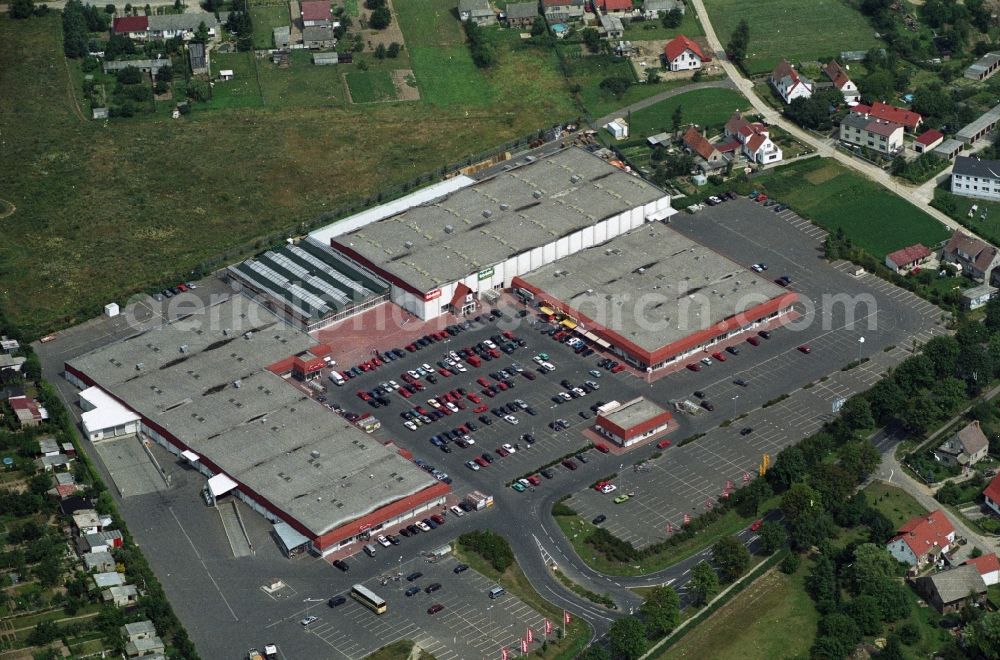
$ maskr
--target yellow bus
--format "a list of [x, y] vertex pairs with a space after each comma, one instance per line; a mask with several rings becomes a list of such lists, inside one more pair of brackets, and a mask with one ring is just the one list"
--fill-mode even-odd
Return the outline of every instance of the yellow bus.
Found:
[[360, 603], [370, 609], [377, 614], [381, 615], [387, 611], [387, 605], [384, 599], [383, 599], [362, 585], [356, 583], [351, 590], [351, 596]]

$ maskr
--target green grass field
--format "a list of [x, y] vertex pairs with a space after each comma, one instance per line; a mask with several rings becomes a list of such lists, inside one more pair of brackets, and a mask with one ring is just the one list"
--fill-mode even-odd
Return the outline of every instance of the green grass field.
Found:
[[354, 65], [318, 66], [312, 64], [311, 54], [300, 49], [290, 52], [290, 66], [284, 69], [272, 63], [269, 59], [257, 60], [257, 66], [262, 94], [266, 105], [293, 108], [318, 107], [326, 107], [346, 104], [342, 74], [345, 70], [352, 70]]
[[926, 509], [911, 496], [901, 489], [879, 482], [874, 482], [863, 489], [869, 502], [897, 526], [917, 516], [927, 513]]
[[684, 123], [696, 123], [701, 126], [716, 127], [722, 126], [736, 110], [746, 110], [750, 105], [738, 91], [727, 89], [710, 89], [692, 91], [661, 101], [644, 109], [633, 112], [631, 116], [630, 139], [643, 138], [662, 131], [671, 131], [673, 112], [681, 106]]
[[273, 28], [290, 25], [289, 9], [287, 5], [250, 6], [250, 11], [253, 27], [253, 37], [254, 47], [258, 49], [268, 49], [274, 47], [273, 34]]
[[457, 16], [457, 3], [453, 0], [395, 0], [393, 4], [406, 41], [406, 46], [411, 49], [422, 46], [433, 47], [462, 45], [465, 41], [465, 36]]
[[592, 118], [602, 117], [630, 104], [661, 92], [689, 83], [689, 81], [681, 80], [650, 85], [643, 83], [634, 84], [619, 98], [600, 88], [600, 82], [607, 77], [622, 77], [635, 82], [635, 75], [629, 62], [621, 58], [599, 55], [580, 57], [578, 46], [567, 46], [563, 51], [566, 62], [569, 82], [580, 86], [579, 95], [582, 103]]
[[390, 72], [379, 70], [373, 71], [355, 71], [344, 74], [347, 81], [353, 103], [366, 103], [388, 101], [394, 100], [397, 96]]
[[742, 0], [705, 0], [705, 5], [718, 38], [724, 46], [742, 18], [749, 24], [750, 39], [745, 66], [751, 74], [770, 72], [783, 56], [791, 62], [831, 57], [846, 50], [866, 50], [882, 43], [874, 37], [874, 31], [863, 15], [844, 0], [812, 0], [805, 4], [798, 0], [761, 0], [749, 3]]
[[[108, 301], [125, 302], [129, 294], [175, 282], [204, 260], [224, 255], [234, 261], [246, 254], [229, 251], [328, 211], [557, 121], [572, 107], [568, 97], [555, 94], [549, 104], [521, 105], [519, 97], [501, 98], [488, 107], [418, 103], [296, 108], [271, 99], [278, 83], [265, 83], [266, 107], [260, 108], [248, 56], [212, 56], [214, 68], [235, 68], [238, 79], [217, 86], [213, 108], [197, 107], [190, 116], [176, 121], [160, 115], [98, 123], [85, 118], [88, 108], [77, 109], [79, 85], [73, 85], [63, 63], [59, 14], [18, 22], [0, 14], [0, 126], [4, 127], [3, 182], [0, 197], [16, 206], [16, 212], [1, 220], [4, 234], [0, 246], [0, 305], [13, 323], [34, 336], [96, 316]], [[405, 149], [399, 145], [401, 131], [406, 135]], [[330, 185], [330, 181], [350, 181], [350, 185]], [[317, 68], [308, 75], [329, 75]]]
[[806, 657], [815, 635], [819, 615], [803, 586], [807, 561], [796, 574], [789, 576], [775, 570], [766, 573], [688, 633], [676, 644], [657, 657], [671, 660], [680, 658], [722, 660], [743, 660]]
[[264, 102], [255, 70], [254, 55], [248, 52], [242, 53], [213, 53], [211, 59], [211, 69], [213, 78], [217, 77], [221, 70], [233, 70], [235, 79], [223, 82], [216, 82], [212, 89], [212, 98], [208, 105], [212, 109], [229, 109], [262, 106]]
[[660, 20], [634, 21], [625, 29], [625, 39], [634, 41], [671, 39], [679, 34], [691, 37], [704, 36], [704, 31], [693, 8], [689, 5], [680, 26], [676, 28], [665, 28]]
[[801, 215], [816, 222], [829, 231], [842, 227], [853, 241], [879, 259], [889, 252], [917, 242], [933, 246], [946, 239], [950, 233], [942, 224], [918, 208], [874, 183], [854, 174], [830, 159], [812, 158], [778, 168], [772, 173], [754, 180], [756, 186], [777, 200], [790, 206]]

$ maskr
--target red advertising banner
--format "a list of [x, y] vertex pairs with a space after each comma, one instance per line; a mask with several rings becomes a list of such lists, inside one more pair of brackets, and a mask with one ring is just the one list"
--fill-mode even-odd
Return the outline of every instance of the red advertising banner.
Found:
[[544, 629], [545, 635], [551, 635], [553, 631], [553, 626], [551, 621], [545, 618], [544, 623]]
[[532, 628], [528, 627], [526, 631], [526, 635], [525, 637], [526, 641], [530, 644], [534, 641], [533, 632]]

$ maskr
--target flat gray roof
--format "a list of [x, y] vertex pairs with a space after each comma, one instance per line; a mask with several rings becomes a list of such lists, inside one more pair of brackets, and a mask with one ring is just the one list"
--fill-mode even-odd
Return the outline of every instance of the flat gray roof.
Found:
[[1000, 120], [1000, 104], [992, 108], [970, 123], [957, 132], [956, 137], [960, 140], [966, 140], [971, 139], [983, 130], [989, 128]]
[[578, 252], [520, 278], [643, 349], [652, 352], [784, 293], [785, 289], [659, 222], [647, 224], [604, 243]]
[[612, 216], [663, 198], [666, 194], [641, 178], [631, 175], [582, 149], [573, 147], [502, 173], [334, 239], [334, 243], [344, 246], [420, 291], [427, 292], [497, 264], [513, 256], [548, 243]]
[[159, 425], [220, 468], [319, 535], [437, 483], [434, 478], [269, 371], [265, 367], [307, 349], [316, 343], [307, 335], [289, 327], [254, 302], [238, 294], [207, 310], [206, 314], [173, 322], [85, 355], [69, 362], [149, 420]]
[[624, 402], [622, 406], [610, 412], [601, 414], [602, 417], [625, 429], [631, 428], [667, 411], [651, 401], [643, 397], [639, 397], [631, 401]]

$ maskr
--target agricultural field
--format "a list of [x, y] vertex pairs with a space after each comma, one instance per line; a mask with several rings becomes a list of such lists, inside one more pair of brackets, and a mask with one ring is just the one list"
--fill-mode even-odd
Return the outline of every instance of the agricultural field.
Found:
[[354, 71], [344, 74], [353, 103], [366, 103], [390, 101], [396, 99], [396, 91], [391, 75], [388, 71], [378, 70], [374, 71]]
[[630, 135], [632, 139], [643, 138], [659, 132], [670, 132], [672, 128], [672, 118], [676, 108], [681, 107], [684, 124], [693, 123], [713, 129], [722, 127], [735, 110], [746, 110], [749, 106], [747, 100], [737, 91], [730, 89], [714, 89], [710, 88], [687, 92], [659, 102], [646, 108], [633, 112], [631, 116]]
[[[773, 198], [790, 206], [801, 215], [812, 220], [829, 231], [842, 228], [855, 243], [880, 260], [888, 253], [917, 242], [932, 247], [946, 239], [950, 233], [942, 224], [910, 203], [841, 166], [831, 159], [811, 158], [778, 168], [771, 173], [754, 180], [755, 185]], [[878, 218], [879, 222], [873, 223], [871, 218]]]
[[843, 51], [868, 49], [883, 44], [874, 35], [874, 30], [863, 15], [844, 0], [812, 0], [805, 5], [799, 0], [769, 0], [765, 2], [748, 3], [741, 0], [704, 0], [705, 6], [717, 35], [724, 47], [741, 19], [745, 19], [749, 25], [750, 38], [745, 65], [750, 74], [769, 73], [783, 56], [792, 63], [827, 58]]
[[806, 657], [815, 635], [819, 615], [804, 588], [805, 562], [798, 572], [790, 576], [773, 569], [760, 577], [666, 651], [656, 657], [675, 659], [741, 660]]
[[[0, 124], [5, 128], [3, 208], [16, 207], [3, 221], [4, 239], [0, 244], [0, 306], [15, 324], [36, 335], [95, 316], [109, 300], [123, 303], [132, 292], [159, 288], [180, 277], [205, 260], [223, 255], [231, 261], [264, 244], [257, 238], [274, 233], [483, 150], [573, 115], [570, 96], [551, 93], [547, 102], [524, 104], [522, 97], [497, 94], [489, 107], [421, 103], [297, 107], [272, 100], [266, 74], [261, 74], [266, 103], [263, 109], [252, 60], [213, 54], [213, 68], [234, 68], [237, 79], [216, 87], [212, 107], [227, 107], [225, 113], [200, 109], [178, 121], [162, 115], [95, 123], [85, 116], [68, 70], [78, 72], [78, 65], [63, 66], [60, 19], [56, 14], [17, 22], [0, 15], [0, 87]], [[407, 149], [397, 147], [401, 126], [407, 133]], [[327, 183], [348, 178], [354, 183], [349, 189]]]

